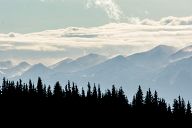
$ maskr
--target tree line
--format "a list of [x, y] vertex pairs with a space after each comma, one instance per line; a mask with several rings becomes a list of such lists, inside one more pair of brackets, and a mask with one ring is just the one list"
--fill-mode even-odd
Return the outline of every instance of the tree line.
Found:
[[95, 83], [92, 87], [90, 83], [87, 84], [87, 91], [83, 88], [79, 89], [75, 83], [69, 81], [65, 86], [61, 86], [59, 82], [55, 83], [53, 90], [50, 85], [48, 86], [44, 85], [40, 77], [39, 77], [36, 85], [30, 79], [28, 83], [24, 83], [20, 80], [16, 82], [7, 80], [4, 77], [0, 91], [0, 109], [6, 111], [10, 114], [16, 113], [14, 115], [20, 114], [38, 116], [45, 118], [52, 114], [57, 114], [62, 115], [63, 119], [65, 117], [75, 118], [79, 116], [83, 118], [84, 117], [91, 117], [100, 116], [100, 118], [105, 118], [113, 120], [140, 120], [167, 121], [171, 122], [178, 121], [192, 121], [191, 105], [189, 101], [185, 102], [183, 98], [180, 95], [176, 100], [175, 98], [172, 105], [168, 104], [165, 99], [159, 97], [157, 91], [152, 92], [149, 88], [145, 95], [139, 85], [137, 92], [130, 101], [129, 101], [123, 90], [121, 86], [118, 90], [113, 84], [111, 89], [108, 89], [103, 92], [101, 90], [100, 85], [96, 86]]

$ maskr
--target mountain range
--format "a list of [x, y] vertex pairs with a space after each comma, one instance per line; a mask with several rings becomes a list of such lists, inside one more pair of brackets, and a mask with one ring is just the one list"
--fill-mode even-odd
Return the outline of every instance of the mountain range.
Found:
[[17, 80], [21, 78], [25, 83], [30, 79], [36, 82], [38, 77], [41, 77], [47, 84], [54, 85], [55, 81], [59, 81], [63, 84], [67, 82], [68, 80], [76, 82], [80, 86], [86, 86], [88, 82], [100, 84], [102, 89], [110, 88], [114, 84], [117, 86], [121, 86], [125, 89], [128, 96], [131, 96], [140, 84], [144, 89], [150, 88], [158, 91], [162, 95], [166, 97], [172, 98], [180, 95], [188, 99], [192, 99], [191, 90], [192, 92], [192, 45], [179, 50], [173, 47], [164, 45], [160, 45], [148, 51], [142, 52], [127, 56], [120, 55], [110, 58], [100, 55], [92, 53], [81, 57], [74, 60], [70, 58], [65, 59], [57, 63], [50, 66], [46, 66], [40, 63], [39, 64], [31, 65], [26, 62], [22, 62], [17, 65], [13, 65], [11, 61], [0, 62], [0, 75], [1, 79], [5, 77], [11, 80]]

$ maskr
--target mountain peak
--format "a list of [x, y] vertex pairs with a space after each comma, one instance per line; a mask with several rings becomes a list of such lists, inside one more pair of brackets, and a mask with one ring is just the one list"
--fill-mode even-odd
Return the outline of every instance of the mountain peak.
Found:
[[80, 57], [75, 60], [68, 63], [60, 62], [57, 64], [49, 68], [56, 70], [54, 71], [59, 72], [66, 72], [64, 73], [68, 72], [66, 73], [71, 72], [75, 72], [89, 68], [105, 61], [106, 59], [107, 61], [107, 57], [100, 55], [92, 53], [91, 53], [89, 54], [88, 54], [84, 56]]
[[70, 58], [67, 58], [62, 61], [69, 62], [70, 62], [74, 60]]
[[41, 63], [40, 63], [33, 65], [32, 69], [33, 68], [40, 68], [38, 69], [43, 68], [48, 68], [46, 66]]
[[186, 52], [192, 52], [192, 45], [186, 47], [182, 49], [181, 50], [181, 51]]
[[53, 69], [61, 65], [64, 65], [69, 63], [73, 61], [73, 59], [69, 58], [65, 58], [67, 59], [63, 59], [63, 60], [56, 63], [50, 66], [48, 66], [52, 69]]
[[182, 49], [178, 51], [174, 54], [171, 56], [171, 58], [173, 61], [178, 60], [185, 59], [183, 58], [188, 58], [192, 56], [192, 45], [188, 45], [190, 46], [185, 47]]
[[176, 52], [176, 48], [171, 46], [165, 45], [159, 45], [150, 50], [150, 52], [166, 52], [167, 53], [172, 52], [170, 53], [175, 52]]
[[89, 60], [96, 59], [96, 58], [105, 60], [106, 58], [107, 57], [97, 54], [93, 53], [89, 53], [91, 54], [88, 54], [84, 56], [78, 58], [74, 61], [84, 61]]
[[127, 59], [122, 55], [118, 55], [113, 58], [114, 59], [118, 60], [122, 60]]
[[170, 46], [161, 44], [155, 47], [156, 48], [164, 48], [173, 47], [171, 46]]
[[59, 64], [69, 63], [73, 61], [73, 59], [69, 58], [67, 58], [63, 60], [53, 65], [55, 65], [55, 66]]
[[22, 62], [21, 62], [17, 65], [24, 66], [30, 66], [30, 64], [24, 61]]
[[149, 58], [149, 60], [153, 59], [166, 58], [170, 56], [171, 55], [176, 52], [176, 48], [171, 46], [163, 45], [159, 45], [155, 47], [148, 51], [143, 52], [134, 54], [127, 57], [129, 59], [137, 58], [138, 60], [138, 58], [144, 60], [148, 60]]
[[[81, 56], [84, 57], [96, 57], [103, 56], [98, 54], [92, 53], [90, 53], [84, 56]], [[81, 57], [80, 57], [80, 58], [81, 58]]]
[[122, 55], [118, 55], [112, 58], [105, 62], [108, 63], [126, 63], [127, 61], [126, 57], [125, 57]]
[[[26, 72], [34, 72], [43, 73], [50, 70], [50, 69], [41, 63], [40, 63], [33, 65], [31, 68], [26, 71]], [[31, 73], [29, 73], [29, 74], [30, 74]]]

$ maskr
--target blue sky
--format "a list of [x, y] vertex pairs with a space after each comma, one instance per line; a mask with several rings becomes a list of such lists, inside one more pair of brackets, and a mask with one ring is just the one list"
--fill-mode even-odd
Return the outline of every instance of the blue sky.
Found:
[[[117, 22], [114, 18], [109, 17], [106, 12], [106, 8], [110, 8], [110, 6], [114, 3], [117, 8], [122, 12], [119, 20], [118, 21], [119, 22], [126, 22], [127, 18], [133, 17], [137, 17], [143, 19], [148, 18], [157, 20], [163, 17], [172, 16], [190, 16], [192, 12], [192, 7], [191, 9], [192, 1], [190, 0], [0, 0], [0, 32], [4, 33], [13, 32], [25, 33], [34, 32], [50, 29], [54, 29], [63, 28], [71, 26], [75, 26], [79, 27], [82, 26], [86, 27], [93, 26], [98, 26], [106, 24], [110, 22]], [[93, 4], [104, 1], [104, 4]], [[91, 6], [87, 7], [87, 5], [88, 4]], [[108, 11], [114, 11], [113, 9]]]

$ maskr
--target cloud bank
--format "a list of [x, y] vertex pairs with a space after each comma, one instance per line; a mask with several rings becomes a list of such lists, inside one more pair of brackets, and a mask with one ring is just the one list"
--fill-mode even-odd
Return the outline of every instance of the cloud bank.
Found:
[[[22, 54], [28, 53], [30, 50], [30, 55], [34, 58], [43, 54], [41, 57], [47, 58], [51, 58], [74, 57], [82, 55], [85, 51], [89, 53], [90, 52], [98, 53], [106, 55], [111, 55], [122, 54], [127, 55], [138, 52], [144, 51], [161, 44], [173, 46], [181, 48], [192, 44], [192, 17], [180, 17], [182, 18], [174, 17], [169, 17], [156, 21], [145, 19], [143, 20], [133, 19], [132, 22], [126, 23], [112, 23], [101, 26], [95, 27], [87, 27], [89, 28], [81, 27], [70, 27], [63, 29], [52, 30], [48, 30], [40, 32], [24, 34], [16, 33], [12, 32], [7, 34], [0, 33], [0, 51], [16, 51], [14, 54], [9, 52], [10, 56], [15, 56], [19, 53], [18, 51], [24, 51], [24, 53], [21, 53], [17, 56], [23, 56]], [[33, 54], [37, 52], [39, 54]]]
[[176, 17], [170, 16], [168, 17], [162, 18], [161, 20], [157, 21], [152, 20], [148, 19], [145, 19], [141, 20], [137, 18], [131, 18], [130, 17], [129, 22], [134, 24], [149, 25], [166, 25], [171, 26], [186, 25], [192, 25], [192, 16], [186, 17]]

